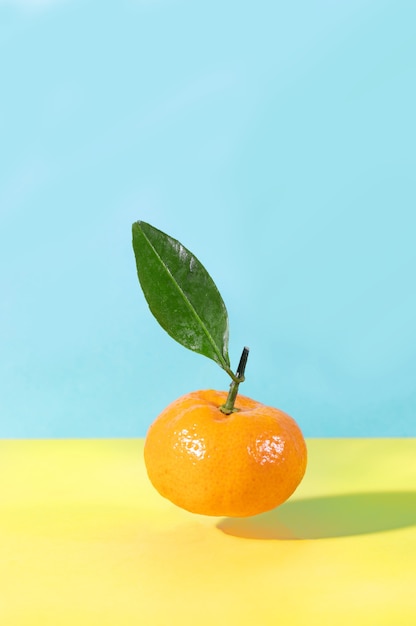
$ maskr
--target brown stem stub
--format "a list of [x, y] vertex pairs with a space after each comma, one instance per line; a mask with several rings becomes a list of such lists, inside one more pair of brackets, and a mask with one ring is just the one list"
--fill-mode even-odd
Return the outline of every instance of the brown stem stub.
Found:
[[244, 379], [244, 375], [248, 357], [249, 353], [249, 349], [248, 347], [244, 347], [244, 348], [241, 355], [238, 367], [236, 371], [236, 377], [240, 379]]
[[225, 404], [219, 407], [219, 408], [224, 414], [229, 415], [234, 412], [238, 410], [234, 406], [238, 391], [239, 384], [244, 381], [244, 374], [248, 356], [249, 352], [249, 348], [244, 347], [236, 373], [235, 378], [231, 383], [229, 392]]

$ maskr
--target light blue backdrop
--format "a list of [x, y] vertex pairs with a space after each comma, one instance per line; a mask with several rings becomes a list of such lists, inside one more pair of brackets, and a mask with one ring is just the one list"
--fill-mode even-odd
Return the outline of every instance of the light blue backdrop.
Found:
[[106, 437], [143, 436], [157, 413], [179, 395], [198, 388], [228, 388], [228, 376], [214, 363], [177, 345], [156, 323], [146, 306], [137, 281], [131, 243], [131, 222], [141, 218], [181, 240], [206, 266], [223, 294], [230, 316], [230, 352], [234, 369], [244, 344], [252, 348], [242, 393], [294, 415], [307, 436], [416, 436], [416, 369], [415, 218], [416, 2], [409, 1], [317, 0], [238, 2], [234, 0], [120, 0], [116, 2], [0, 1], [0, 136], [1, 286], [0, 435], [4, 437]]

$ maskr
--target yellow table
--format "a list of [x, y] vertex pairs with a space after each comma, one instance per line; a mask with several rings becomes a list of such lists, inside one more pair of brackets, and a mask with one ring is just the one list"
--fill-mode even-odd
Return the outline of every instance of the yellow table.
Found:
[[160, 497], [147, 481], [142, 456], [143, 440], [100, 440], [0, 441], [0, 626], [167, 626], [171, 625], [284, 626], [414, 626], [416, 622], [416, 439], [361, 439], [309, 440], [309, 465], [305, 479], [291, 500], [273, 512], [249, 519], [208, 518], [187, 513]]

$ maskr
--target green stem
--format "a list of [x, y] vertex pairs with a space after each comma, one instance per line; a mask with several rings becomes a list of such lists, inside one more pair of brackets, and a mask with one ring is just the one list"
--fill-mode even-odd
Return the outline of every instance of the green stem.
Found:
[[239, 384], [245, 380], [244, 374], [248, 356], [250, 350], [246, 347], [244, 347], [237, 370], [232, 382], [230, 386], [230, 389], [225, 403], [219, 407], [224, 414], [229, 415], [234, 412], [238, 410], [234, 407], [238, 392]]

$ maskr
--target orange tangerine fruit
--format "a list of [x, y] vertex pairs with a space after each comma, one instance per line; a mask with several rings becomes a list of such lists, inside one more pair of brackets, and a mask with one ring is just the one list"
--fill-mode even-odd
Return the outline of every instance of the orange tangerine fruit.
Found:
[[295, 421], [281, 410], [264, 405], [242, 395], [237, 396], [234, 412], [226, 416], [219, 408], [226, 401], [227, 393], [222, 391], [202, 390], [184, 395], [169, 405], [158, 417], [150, 427], [145, 440], [144, 457], [149, 479], [160, 494], [175, 504], [193, 513], [216, 516], [246, 517], [266, 512], [281, 504], [291, 496], [304, 476], [307, 460], [307, 449], [301, 430]]

